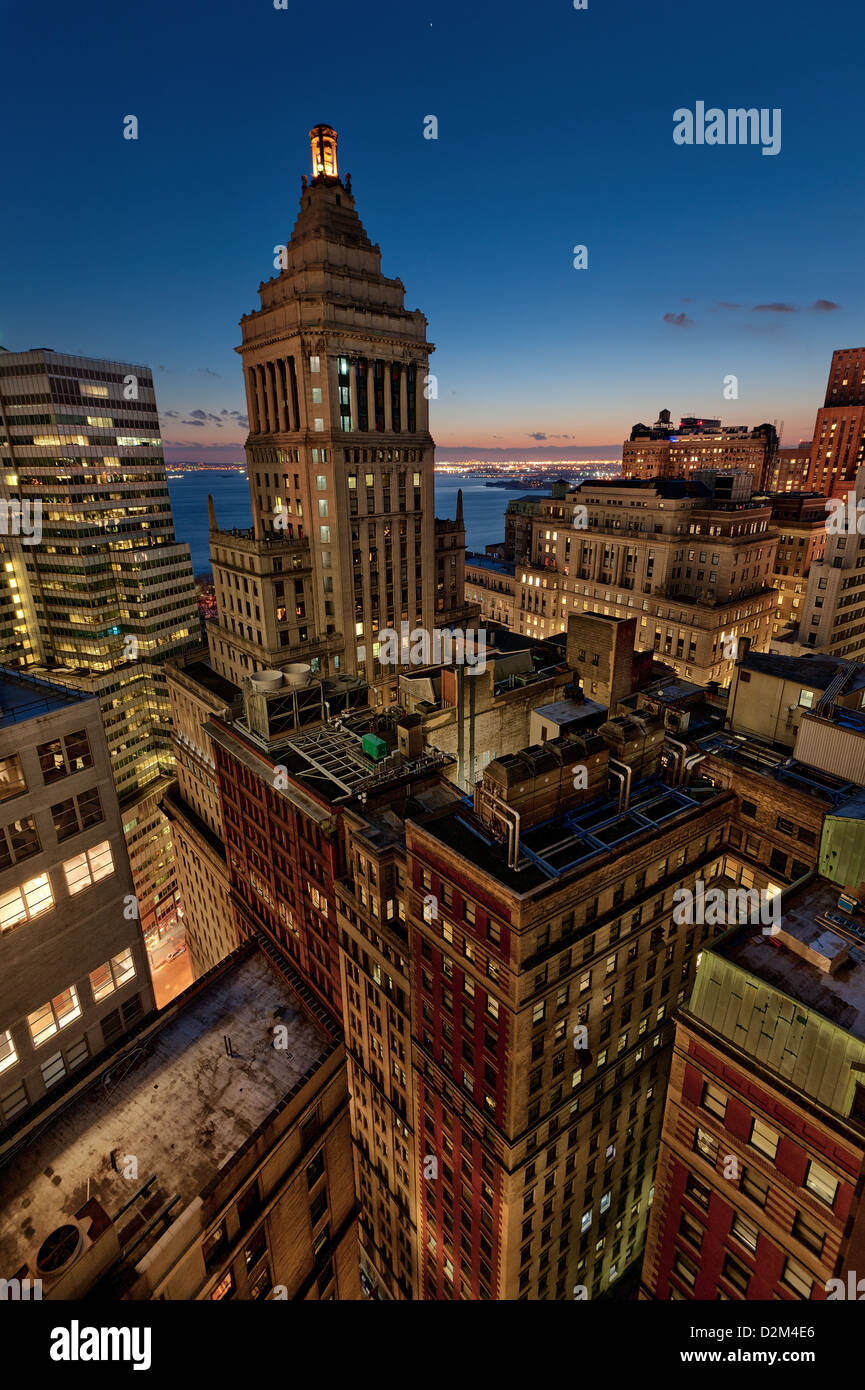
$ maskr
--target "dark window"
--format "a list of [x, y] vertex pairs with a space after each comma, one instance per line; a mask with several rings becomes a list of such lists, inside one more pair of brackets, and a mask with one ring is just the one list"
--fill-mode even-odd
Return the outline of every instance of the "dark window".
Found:
[[210, 1271], [221, 1263], [225, 1251], [228, 1245], [226, 1228], [224, 1220], [218, 1227], [205, 1238], [202, 1245], [202, 1251], [206, 1268]]
[[322, 1148], [308, 1165], [306, 1171], [307, 1185], [310, 1190], [324, 1173], [325, 1162], [324, 1159], [324, 1149]]

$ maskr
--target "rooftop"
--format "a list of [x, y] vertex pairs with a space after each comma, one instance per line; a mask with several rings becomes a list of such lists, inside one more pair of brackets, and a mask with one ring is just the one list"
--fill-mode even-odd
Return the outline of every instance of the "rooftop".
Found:
[[0, 667], [0, 728], [15, 723], [20, 723], [92, 697], [86, 692], [81, 692], [59, 683], [48, 682], [7, 668]]
[[513, 576], [517, 568], [516, 563], [476, 553], [469, 552], [466, 556], [466, 565], [476, 568], [480, 568], [504, 575]]
[[562, 725], [606, 718], [607, 706], [587, 698], [581, 701], [564, 699], [535, 708], [534, 713], [552, 723]]
[[827, 802], [835, 808], [860, 794], [861, 788], [854, 782], [846, 781], [791, 757], [787, 747], [778, 747], [763, 741], [727, 731], [720, 730], [698, 740], [698, 746], [703, 752], [713, 754], [748, 770], [773, 779]]
[[[842, 669], [852, 664], [830, 656], [816, 655], [789, 656], [772, 652], [759, 652], [749, 651], [740, 663], [740, 668], [807, 685], [817, 689], [826, 690]], [[845, 686], [843, 694], [848, 694], [852, 691], [865, 689], [865, 664], [857, 663], [855, 673]]]
[[654, 776], [635, 784], [628, 808], [619, 812], [617, 796], [605, 796], [556, 816], [520, 833], [518, 869], [509, 868], [506, 844], [496, 838], [467, 805], [425, 823], [423, 829], [515, 894], [526, 894], [546, 884], [588, 869], [591, 861], [614, 850], [617, 857], [625, 854], [634, 840], [648, 832], [656, 832], [680, 815], [692, 816], [702, 804], [720, 795], [712, 788], [673, 788]]
[[[285, 1099], [328, 1056], [336, 1044], [300, 1010], [296, 997], [258, 952], [252, 951], [183, 995], [161, 1015], [157, 1025], [143, 1028], [107, 1070], [101, 1069], [87, 1089], [73, 1098], [0, 1171], [0, 1269], [11, 1272], [32, 1259], [44, 1238], [73, 1215], [90, 1198], [96, 1198], [111, 1218], [129, 1204], [131, 1183], [112, 1167], [111, 1153], [135, 1154], [142, 1183], [155, 1173], [163, 1202], [173, 1199], [172, 1221], [200, 1194]], [[272, 1030], [277, 1023], [287, 1028], [287, 1048], [275, 1049]], [[226, 1054], [225, 1037], [230, 1037], [233, 1056]], [[147, 1246], [138, 1246], [136, 1260], [145, 1253]]]
[[[753, 925], [734, 927], [708, 948], [865, 1042], [865, 916], [860, 912], [852, 916], [837, 907], [841, 888], [827, 879], [814, 877], [782, 894], [781, 933], [774, 936]], [[843, 957], [843, 945], [848, 945], [847, 959], [832, 971], [825, 970], [786, 944], [785, 937], [811, 951], [821, 955], [828, 951]], [[862, 948], [836, 932], [836, 927], [846, 921], [855, 929], [854, 936], [861, 934]]]
[[215, 671], [206, 661], [196, 661], [182, 665], [179, 669], [191, 679], [212, 693], [229, 706], [241, 697], [242, 692], [238, 687]]

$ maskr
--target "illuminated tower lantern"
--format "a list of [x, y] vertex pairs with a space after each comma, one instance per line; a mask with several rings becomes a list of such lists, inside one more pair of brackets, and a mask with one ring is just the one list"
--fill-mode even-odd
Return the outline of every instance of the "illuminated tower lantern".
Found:
[[338, 176], [336, 130], [322, 123], [311, 130], [312, 177], [302, 179], [300, 208], [289, 243], [274, 248], [275, 276], [259, 286], [260, 308], [242, 317], [242, 357], [249, 416], [247, 459], [254, 525], [248, 532], [220, 531], [212, 512], [211, 547], [219, 616], [210, 639], [212, 665], [235, 684], [257, 670], [308, 662], [314, 675], [359, 674], [371, 684], [371, 701], [386, 705], [397, 698], [397, 668], [379, 663], [382, 630], [447, 622], [447, 595], [437, 596], [433, 470], [434, 451], [428, 423], [428, 344], [424, 314], [405, 308], [403, 283], [382, 275], [380, 247], [371, 243], [355, 209], [350, 176]]

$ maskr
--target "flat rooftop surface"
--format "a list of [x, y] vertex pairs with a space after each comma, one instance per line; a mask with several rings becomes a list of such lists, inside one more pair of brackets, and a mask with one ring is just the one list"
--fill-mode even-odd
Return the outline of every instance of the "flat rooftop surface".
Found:
[[215, 671], [205, 661], [196, 661], [179, 668], [182, 673], [230, 705], [241, 693], [241, 689]]
[[84, 697], [79, 692], [32, 677], [2, 669], [0, 673], [0, 727], [25, 721], [79, 702]]
[[[711, 950], [794, 999], [861, 1040], [865, 1040], [865, 952], [839, 933], [837, 937], [849, 947], [848, 960], [831, 974], [797, 954], [786, 945], [781, 936], [764, 935], [761, 925], [747, 926], [712, 945]], [[823, 878], [814, 878], [782, 899], [780, 928], [807, 946], [818, 950], [829, 934], [833, 934], [833, 918], [850, 921], [862, 931], [865, 947], [865, 916], [860, 913], [851, 918], [837, 907], [841, 887]]]
[[[94, 1078], [94, 1083], [0, 1168], [0, 1270], [14, 1272], [26, 1259], [30, 1264], [46, 1235], [69, 1218], [90, 1196], [97, 1198], [111, 1218], [129, 1201], [138, 1185], [155, 1173], [165, 1198], [178, 1194], [174, 1219], [214, 1177], [308, 1071], [326, 1058], [335, 1044], [299, 1010], [295, 997], [258, 952], [243, 958], [208, 985], [158, 1031], [142, 1038], [141, 1060], [124, 1073], [131, 1056], [125, 1051], [115, 1067]], [[136, 1184], [111, 1168], [111, 1151], [137, 1156], [139, 1180]], [[287, 1048], [272, 1047], [274, 1024], [287, 1027]], [[235, 1056], [226, 1055], [224, 1036], [229, 1035]]]
[[840, 672], [850, 665], [855, 669], [840, 698], [853, 691], [865, 688], [865, 664], [848, 662], [828, 656], [814, 655], [789, 656], [772, 652], [755, 652], [749, 651], [741, 664], [744, 669], [774, 676], [815, 688], [825, 690]]
[[559, 700], [536, 708], [533, 712], [553, 723], [560, 724], [568, 724], [574, 722], [582, 722], [602, 715], [606, 715], [607, 707], [588, 698], [582, 701], [576, 701], [568, 699]]
[[838, 807], [850, 799], [859, 799], [862, 790], [857, 784], [845, 781], [810, 765], [791, 758], [789, 747], [773, 745], [745, 735], [738, 735], [728, 730], [719, 730], [699, 739], [699, 748], [705, 753], [714, 755], [752, 772], [765, 776]]
[[663, 829], [674, 818], [685, 813], [692, 817], [701, 805], [723, 793], [708, 791], [699, 793], [692, 788], [671, 788], [654, 776], [634, 785], [628, 809], [619, 812], [617, 798], [606, 796], [578, 806], [547, 821], [525, 828], [520, 835], [518, 869], [508, 867], [507, 846], [467, 808], [455, 810], [426, 824], [423, 829], [515, 893], [525, 894], [545, 883], [559, 884], [586, 870], [590, 861], [613, 850], [620, 856], [627, 853], [629, 843], [647, 832]]
[[516, 570], [516, 563], [483, 555], [472, 554], [466, 556], [466, 566], [480, 568], [512, 577]]

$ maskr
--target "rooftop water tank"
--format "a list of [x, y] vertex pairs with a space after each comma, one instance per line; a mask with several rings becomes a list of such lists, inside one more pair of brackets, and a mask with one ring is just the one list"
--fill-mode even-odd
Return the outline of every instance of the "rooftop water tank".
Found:
[[250, 680], [255, 690], [265, 693], [280, 688], [283, 682], [283, 674], [281, 670], [270, 669], [251, 673]]
[[309, 684], [311, 675], [311, 668], [309, 664], [305, 663], [292, 663], [283, 668], [283, 674], [288, 685], [292, 687], [300, 687]]

